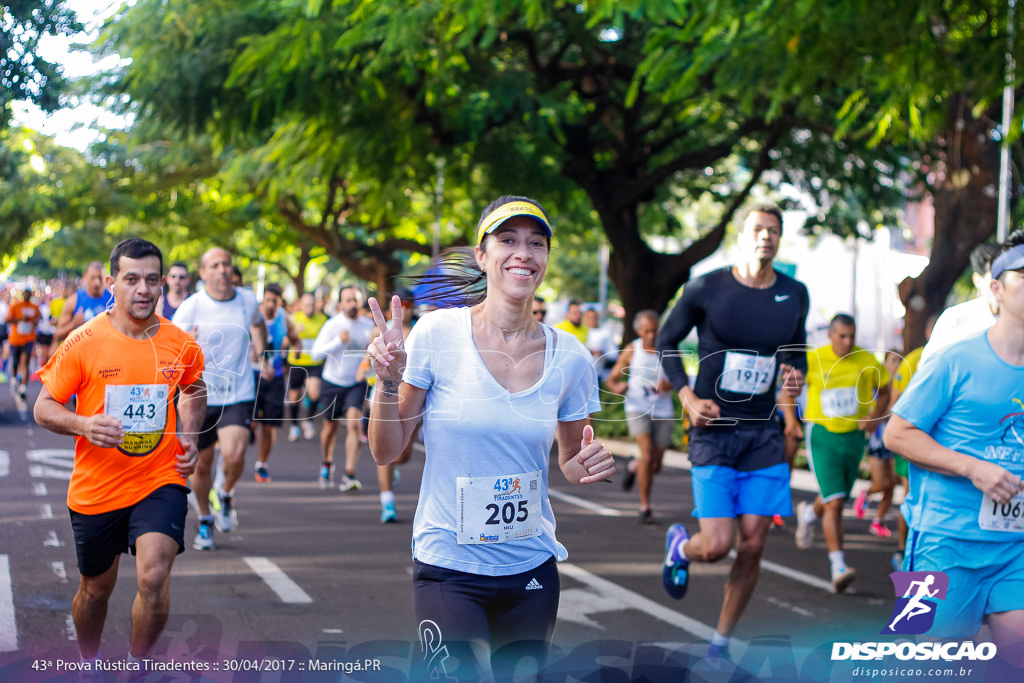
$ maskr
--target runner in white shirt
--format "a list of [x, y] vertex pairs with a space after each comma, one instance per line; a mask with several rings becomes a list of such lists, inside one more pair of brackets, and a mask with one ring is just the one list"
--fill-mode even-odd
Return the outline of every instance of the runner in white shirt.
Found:
[[995, 303], [991, 289], [991, 264], [1001, 248], [995, 243], [982, 243], [972, 251], [970, 258], [973, 271], [972, 280], [978, 292], [977, 298], [948, 308], [940, 314], [934, 324], [928, 340], [921, 353], [920, 363], [923, 364], [941, 350], [975, 335], [991, 327], [995, 319], [994, 311]]
[[[473, 260], [452, 257], [465, 277], [439, 275], [443, 299], [463, 306], [424, 314], [410, 334], [408, 354], [403, 336], [400, 297], [393, 297], [394, 326], [388, 329], [377, 301], [369, 300], [380, 332], [369, 349], [377, 380], [370, 422], [371, 453], [380, 466], [397, 460], [422, 415], [426, 457], [413, 533], [415, 610], [424, 654], [411, 678], [472, 681], [523, 677], [543, 668], [557, 613], [559, 592], [557, 562], [568, 555], [556, 539], [554, 517], [548, 495], [549, 452], [557, 434], [561, 473], [573, 484], [590, 484], [614, 475], [612, 454], [594, 437], [588, 416], [599, 409], [596, 375], [589, 352], [576, 337], [538, 322], [531, 314], [532, 299], [546, 272], [551, 230], [545, 211], [532, 199], [506, 196], [486, 207], [480, 220]], [[515, 667], [528, 660], [531, 672]], [[515, 649], [513, 662], [501, 657]]]
[[339, 421], [345, 420], [347, 430], [345, 443], [346, 449], [345, 471], [340, 479], [339, 489], [344, 491], [361, 489], [361, 483], [356, 477], [355, 469], [358, 462], [363, 409], [368, 389], [367, 383], [356, 378], [374, 327], [373, 321], [359, 315], [364, 298], [362, 293], [355, 285], [343, 285], [339, 293], [338, 313], [323, 325], [311, 349], [311, 355], [314, 361], [325, 360], [322, 376], [321, 400], [326, 409], [321, 431], [321, 446], [322, 462], [319, 478], [321, 488], [330, 488], [333, 468], [333, 457]]
[[[184, 301], [174, 314], [173, 322], [197, 338], [207, 362], [202, 376], [208, 389], [206, 417], [198, 438], [199, 460], [190, 484], [196, 496], [200, 517], [193, 547], [198, 550], [213, 550], [213, 525], [223, 532], [232, 531], [237, 519], [233, 499], [234, 487], [244, 471], [244, 458], [250, 435], [249, 427], [254, 416], [255, 378], [250, 362], [252, 355], [251, 342], [261, 363], [270, 363], [264, 354], [267, 341], [266, 327], [253, 291], [233, 286], [231, 255], [223, 249], [214, 247], [201, 256], [199, 274], [206, 287]], [[210, 509], [209, 493], [211, 489], [215, 446], [219, 441], [224, 481], [218, 493], [220, 508], [215, 520]]]

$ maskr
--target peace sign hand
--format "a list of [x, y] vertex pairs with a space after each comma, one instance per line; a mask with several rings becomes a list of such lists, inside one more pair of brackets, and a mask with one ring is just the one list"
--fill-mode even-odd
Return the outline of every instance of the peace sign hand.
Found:
[[370, 343], [367, 350], [374, 371], [381, 382], [401, 382], [406, 362], [401, 301], [399, 295], [394, 295], [391, 302], [392, 318], [392, 325], [389, 329], [378, 302], [373, 296], [369, 300], [370, 309], [379, 333]]

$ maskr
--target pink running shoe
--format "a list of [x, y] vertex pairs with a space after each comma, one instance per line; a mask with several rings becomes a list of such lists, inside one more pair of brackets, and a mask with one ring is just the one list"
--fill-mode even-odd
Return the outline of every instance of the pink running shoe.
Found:
[[854, 510], [858, 519], [864, 519], [867, 505], [867, 491], [862, 491], [857, 497], [854, 504]]
[[869, 531], [872, 535], [884, 538], [888, 538], [892, 536], [892, 532], [883, 524], [876, 520], [870, 524]]

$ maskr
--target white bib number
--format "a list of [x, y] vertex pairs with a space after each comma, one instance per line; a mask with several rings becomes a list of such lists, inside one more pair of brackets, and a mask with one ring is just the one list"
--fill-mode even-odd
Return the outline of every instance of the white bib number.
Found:
[[480, 477], [457, 477], [457, 540], [459, 544], [480, 544], [501, 543], [535, 537], [541, 534], [541, 507], [544, 494], [542, 472], [538, 470], [533, 472], [511, 475]]
[[223, 401], [235, 395], [235, 377], [230, 374], [222, 374], [204, 373], [204, 380], [207, 385], [209, 399], [222, 402], [215, 402], [214, 405], [220, 405]]
[[19, 321], [16, 326], [17, 333], [20, 335], [28, 335], [32, 334], [33, 330], [33, 326], [32, 322], [24, 321]]
[[107, 385], [105, 389], [105, 414], [118, 418], [121, 422], [124, 436], [117, 448], [128, 455], [141, 456], [152, 452], [162, 439], [167, 423], [169, 386], [161, 384], [149, 385]]
[[979, 514], [979, 527], [986, 530], [1012, 532], [1019, 533], [1024, 532], [1024, 493], [1018, 493], [1007, 503], [998, 503], [984, 493]]
[[724, 367], [720, 385], [723, 390], [749, 395], [762, 394], [768, 392], [772, 384], [776, 371], [776, 362], [774, 356], [766, 357], [730, 351], [725, 354]]
[[826, 389], [821, 391], [820, 398], [821, 407], [824, 415], [829, 418], [856, 417], [859, 412], [859, 403], [856, 387], [843, 387], [845, 388]]

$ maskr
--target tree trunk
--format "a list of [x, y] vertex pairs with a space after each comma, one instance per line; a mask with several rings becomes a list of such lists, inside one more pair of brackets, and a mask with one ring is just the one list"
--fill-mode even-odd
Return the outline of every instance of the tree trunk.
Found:
[[935, 212], [935, 230], [929, 264], [917, 278], [905, 278], [898, 288], [900, 298], [906, 309], [903, 337], [905, 352], [923, 345], [929, 320], [944, 309], [947, 297], [957, 279], [969, 265], [970, 254], [976, 246], [995, 235], [997, 219], [997, 194], [1000, 145], [990, 135], [992, 119], [984, 115], [979, 119], [972, 116], [965, 95], [951, 109], [947, 136], [943, 144], [945, 169], [942, 178], [933, 189]]

